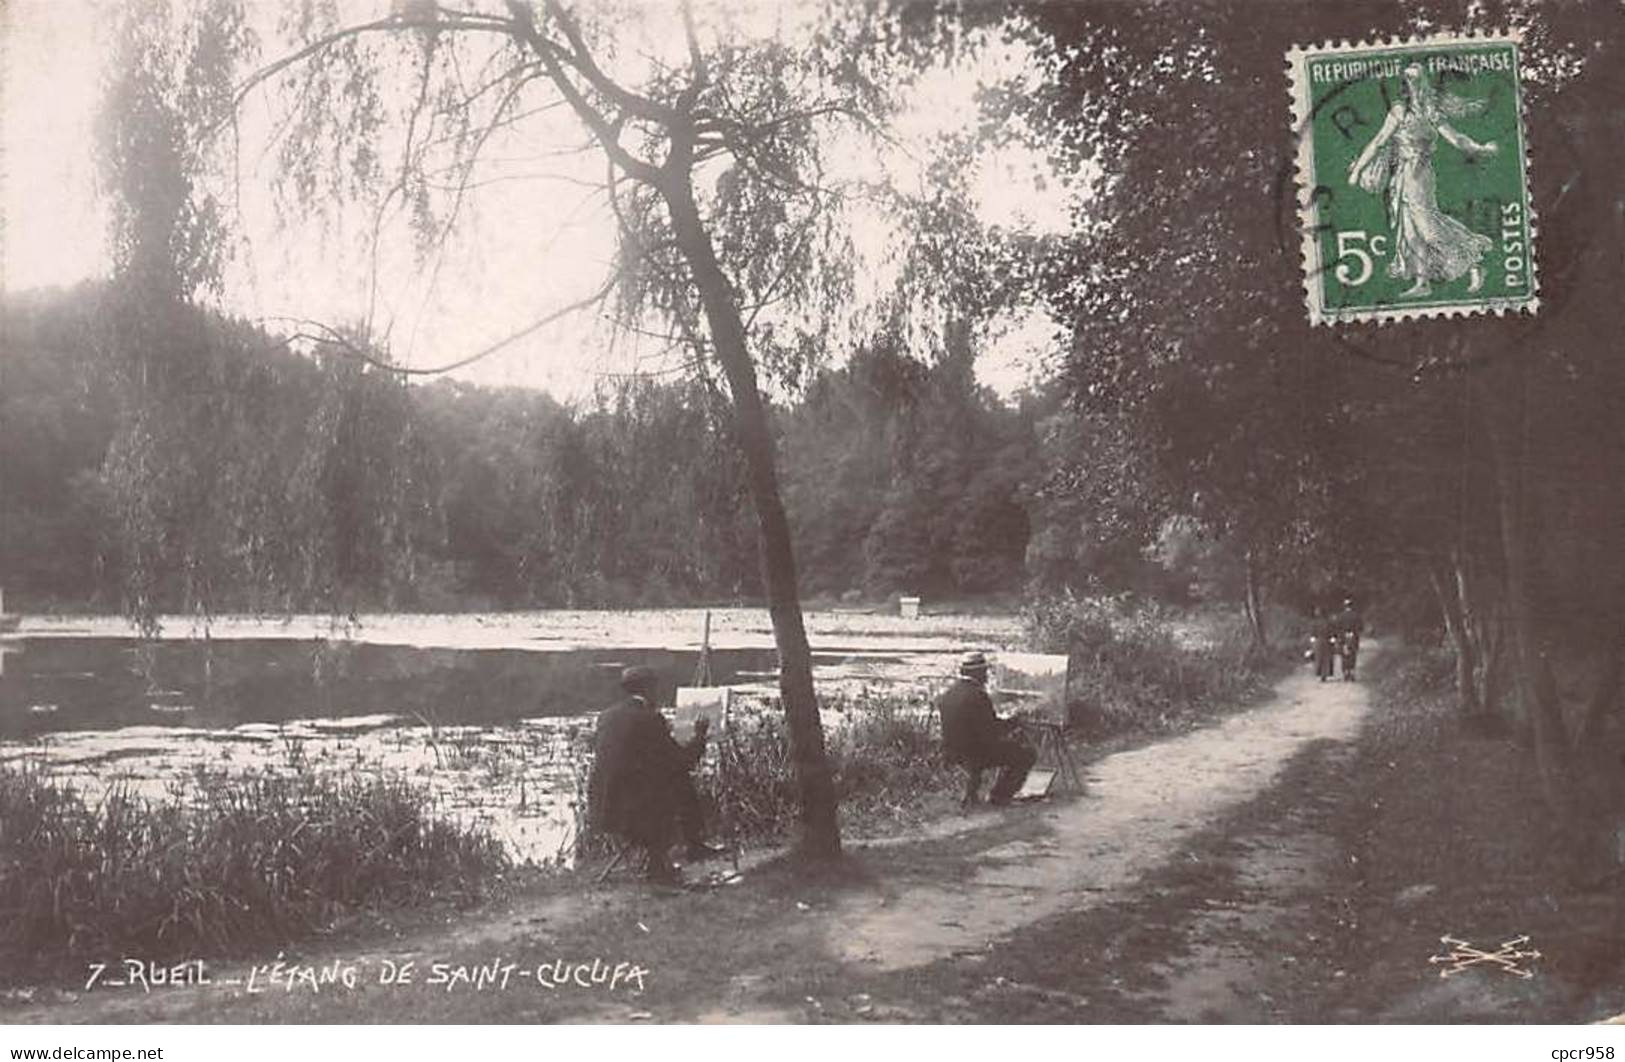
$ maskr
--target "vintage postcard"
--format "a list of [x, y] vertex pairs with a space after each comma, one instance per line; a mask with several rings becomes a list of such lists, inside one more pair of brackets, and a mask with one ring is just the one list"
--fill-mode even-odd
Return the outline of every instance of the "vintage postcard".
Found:
[[1296, 48], [1288, 55], [1298, 146], [1297, 176], [1307, 307], [1312, 323], [1376, 321], [1485, 312], [1532, 311], [1538, 306], [1533, 239], [1535, 230], [1522, 121], [1519, 39], [1517, 35], [1443, 36], [1399, 42]]
[[[725, 1062], [896, 1044], [935, 1062], [1051, 1049], [1049, 1025], [1091, 1025], [1070, 1041], [1107, 1058], [1625, 1062], [1625, 259], [1625, 0], [0, 0], [0, 1062], [326, 1062], [617, 1057], [616, 1045]], [[641, 1026], [819, 1027], [703, 1035]]]

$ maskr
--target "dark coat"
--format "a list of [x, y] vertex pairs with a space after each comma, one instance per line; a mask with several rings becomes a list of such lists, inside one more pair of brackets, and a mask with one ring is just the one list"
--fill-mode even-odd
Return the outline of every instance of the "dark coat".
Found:
[[989, 750], [1006, 737], [1010, 725], [996, 716], [991, 699], [985, 687], [980, 683], [961, 677], [940, 697], [937, 704], [942, 722], [943, 744], [949, 759], [955, 762], [977, 763], [984, 759]]
[[1333, 625], [1338, 636], [1352, 635], [1356, 644], [1363, 633], [1363, 618], [1357, 610], [1350, 608], [1344, 608], [1333, 619]]
[[1331, 677], [1333, 670], [1336, 633], [1335, 623], [1328, 619], [1316, 619], [1313, 631], [1313, 656], [1316, 675], [1322, 678]]
[[704, 744], [697, 739], [684, 746], [673, 738], [668, 720], [641, 697], [632, 696], [598, 714], [595, 726], [595, 756], [589, 784], [589, 820], [595, 829], [636, 838], [656, 836], [668, 829], [678, 806], [674, 794], [684, 775], [696, 765]]

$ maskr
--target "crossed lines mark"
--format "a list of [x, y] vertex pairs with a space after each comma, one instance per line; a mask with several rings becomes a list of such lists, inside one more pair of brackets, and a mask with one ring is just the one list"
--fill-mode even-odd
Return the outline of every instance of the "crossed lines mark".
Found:
[[1440, 971], [1441, 978], [1447, 978], [1478, 964], [1490, 964], [1509, 974], [1524, 979], [1533, 978], [1533, 971], [1519, 966], [1519, 960], [1534, 960], [1543, 957], [1538, 950], [1524, 950], [1530, 939], [1527, 935], [1521, 935], [1504, 942], [1494, 951], [1487, 951], [1447, 934], [1439, 939], [1451, 949], [1448, 953], [1430, 956], [1428, 962], [1435, 965], [1447, 963], [1451, 964]]

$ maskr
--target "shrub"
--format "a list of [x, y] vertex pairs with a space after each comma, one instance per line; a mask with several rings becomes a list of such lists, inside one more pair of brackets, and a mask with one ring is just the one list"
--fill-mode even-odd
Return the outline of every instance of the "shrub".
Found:
[[[950, 790], [957, 784], [942, 761], [939, 733], [925, 692], [902, 693], [865, 690], [855, 695], [835, 695], [822, 698], [823, 709], [840, 714], [843, 722], [826, 730], [827, 750], [835, 778], [836, 794], [847, 823], [867, 832], [883, 823], [916, 819], [923, 803], [933, 794]], [[748, 839], [784, 837], [800, 811], [785, 719], [776, 711], [760, 710], [734, 714], [719, 743], [715, 771], [702, 778], [702, 793], [709, 796], [723, 826]]]
[[1261, 692], [1277, 658], [1255, 647], [1243, 621], [1234, 617], [1209, 625], [1200, 635], [1181, 634], [1164, 610], [1126, 597], [1083, 599], [1068, 593], [1036, 600], [1027, 607], [1026, 624], [1029, 643], [1035, 650], [1068, 654], [1070, 675], [1068, 716], [1074, 726], [1093, 738], [1135, 731], [1157, 732], [1250, 699]]
[[380, 779], [337, 781], [310, 775], [198, 776], [191, 800], [148, 801], [115, 786], [94, 806], [33, 770], [0, 766], [0, 953], [41, 967], [85, 956], [139, 955], [160, 961], [234, 952], [284, 942], [318, 928], [344, 911], [437, 898], [473, 899], [511, 866], [497, 841], [429, 818], [429, 798], [403, 781]]
[[1455, 658], [1451, 650], [1439, 648], [1422, 648], [1406, 645], [1391, 654], [1383, 654], [1388, 658], [1375, 676], [1383, 698], [1398, 703], [1413, 704], [1446, 698], [1455, 689]]
[[[884, 822], [910, 821], [933, 794], [950, 791], [959, 784], [942, 762], [939, 736], [926, 692], [901, 693], [866, 690], [855, 695], [825, 696], [822, 707], [843, 717], [840, 724], [826, 729], [826, 747], [835, 777], [837, 796], [847, 823], [867, 832]], [[736, 708], [719, 732], [713, 732], [706, 766], [697, 773], [697, 785], [707, 820], [719, 834], [739, 840], [768, 841], [787, 837], [799, 816], [800, 801], [785, 718], [771, 702]], [[594, 836], [586, 821], [586, 796], [591, 767], [590, 737], [584, 738], [576, 747], [576, 854], [597, 855], [604, 851], [603, 839]]]

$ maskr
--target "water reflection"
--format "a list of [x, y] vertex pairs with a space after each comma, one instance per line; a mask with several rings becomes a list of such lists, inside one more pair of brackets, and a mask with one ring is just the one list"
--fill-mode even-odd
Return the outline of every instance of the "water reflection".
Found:
[[[236, 639], [146, 642], [125, 638], [10, 638], [0, 645], [0, 765], [27, 764], [74, 788], [91, 804], [114, 785], [154, 801], [205, 799], [211, 781], [261, 772], [401, 776], [424, 788], [438, 817], [486, 831], [506, 845], [516, 860], [540, 863], [569, 855], [581, 751], [590, 739], [591, 713], [617, 700], [619, 670], [634, 663], [652, 667], [662, 678], [662, 704], [695, 675], [697, 652], [641, 648], [557, 650], [419, 648], [322, 639]], [[950, 665], [916, 655], [824, 652], [812, 658], [821, 683], [908, 681]], [[714, 684], [761, 683], [775, 674], [776, 654], [765, 649], [722, 649], [709, 655]]]
[[[493, 725], [536, 717], [571, 716], [599, 709], [616, 699], [619, 670], [634, 663], [652, 667], [663, 679], [662, 701], [670, 704], [676, 687], [691, 680], [698, 660], [696, 652], [634, 648], [542, 652], [507, 649], [414, 648], [341, 641], [286, 639], [146, 642], [111, 638], [19, 638], [0, 650], [10, 657], [0, 675], [0, 740], [34, 737], [46, 732], [160, 725], [224, 729], [243, 724], [386, 714], [433, 724]], [[772, 672], [777, 659], [771, 650], [713, 650], [711, 668], [714, 683], [752, 681]], [[820, 655], [814, 665], [838, 665], [841, 655]]]

